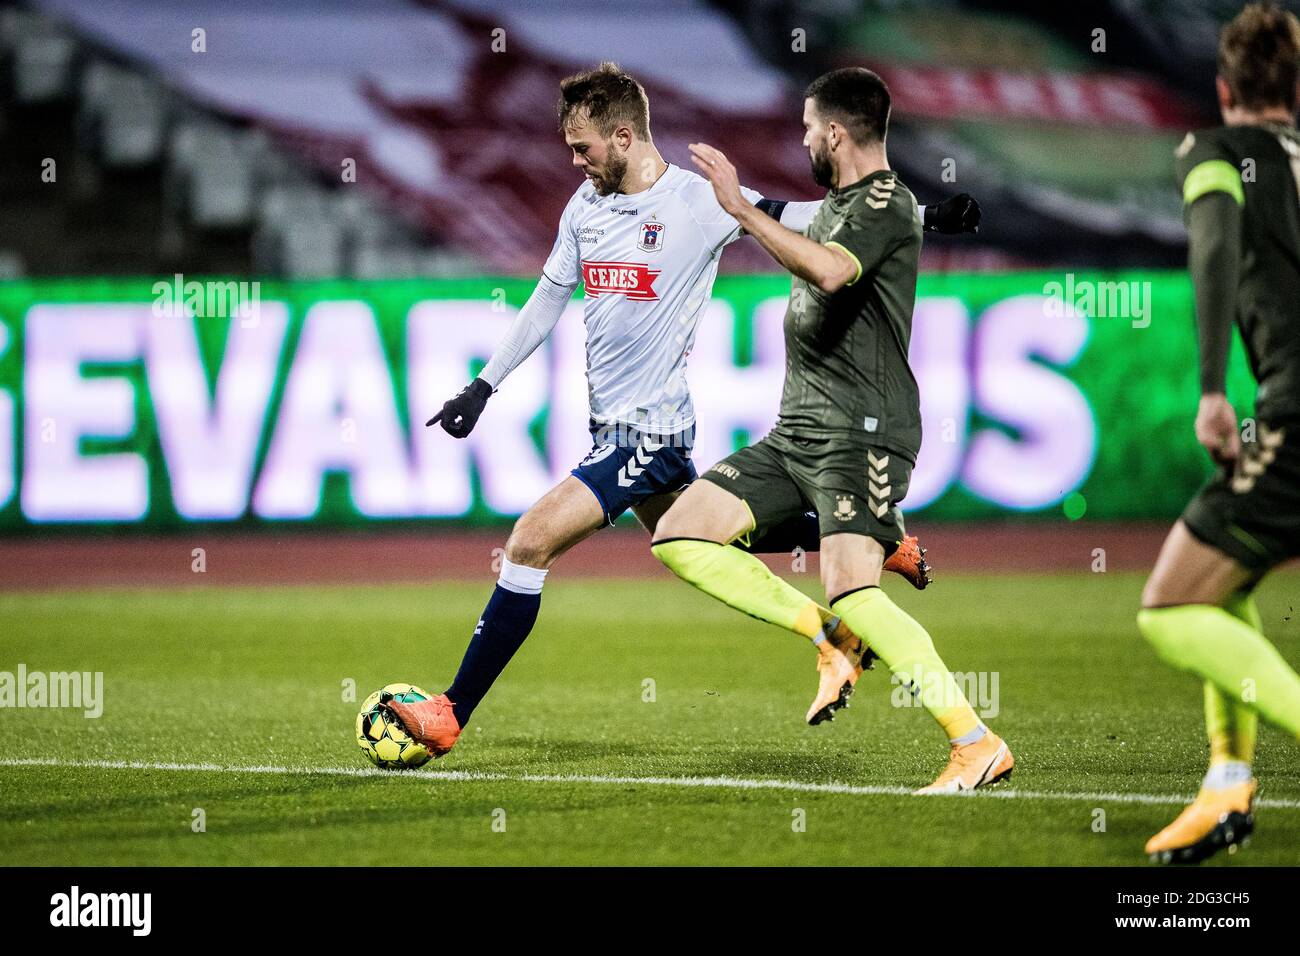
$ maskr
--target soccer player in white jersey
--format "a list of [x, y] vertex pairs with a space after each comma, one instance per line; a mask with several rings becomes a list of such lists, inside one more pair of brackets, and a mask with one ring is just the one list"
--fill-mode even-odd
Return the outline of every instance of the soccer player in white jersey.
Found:
[[[549, 336], [579, 283], [585, 284], [584, 311], [593, 449], [577, 467], [518, 520], [507, 542], [498, 583], [479, 621], [455, 679], [446, 692], [422, 703], [387, 703], [412, 735], [439, 756], [451, 749], [472, 712], [531, 631], [539, 611], [542, 586], [551, 565], [568, 550], [630, 509], [650, 532], [678, 492], [697, 477], [691, 459], [695, 419], [685, 371], [697, 324], [707, 305], [723, 249], [742, 234], [738, 222], [721, 208], [709, 183], [695, 173], [664, 162], [650, 137], [648, 101], [642, 86], [613, 63], [562, 81], [559, 123], [585, 180], [562, 213], [558, 236], [535, 289], [482, 373], [430, 420], [458, 439], [469, 435], [493, 390]], [[927, 225], [937, 231], [970, 231], [978, 225], [978, 204], [964, 194], [923, 210]], [[815, 515], [750, 544], [753, 551], [817, 550], [818, 530]], [[791, 229], [805, 228], [820, 203], [776, 203], [747, 188], [745, 196]], [[910, 537], [889, 567], [922, 588], [929, 581], [922, 551]]]

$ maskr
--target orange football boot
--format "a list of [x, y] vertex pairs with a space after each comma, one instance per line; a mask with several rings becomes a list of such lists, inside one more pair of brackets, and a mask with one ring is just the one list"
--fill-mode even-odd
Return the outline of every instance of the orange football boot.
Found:
[[823, 637], [816, 645], [818, 652], [819, 689], [805, 720], [811, 725], [834, 719], [834, 714], [839, 710], [847, 707], [857, 681], [864, 669], [872, 669], [876, 656], [865, 643], [836, 617], [829, 621], [823, 631]]
[[1234, 849], [1253, 833], [1253, 806], [1258, 781], [1251, 780], [1220, 790], [1202, 789], [1192, 803], [1172, 822], [1148, 841], [1144, 850], [1153, 862], [1164, 864], [1196, 864], [1225, 848]]
[[926, 560], [927, 549], [921, 546], [915, 536], [905, 536], [895, 551], [884, 563], [883, 570], [898, 574], [907, 580], [915, 589], [922, 590], [932, 583], [931, 569]]
[[419, 743], [425, 746], [435, 758], [446, 754], [455, 744], [462, 730], [455, 717], [451, 701], [444, 692], [424, 701], [406, 703], [390, 700], [381, 704], [390, 710], [410, 736]]
[[951, 746], [949, 762], [945, 769], [933, 783], [914, 792], [920, 795], [959, 793], [995, 783], [1010, 777], [1014, 766], [1014, 759], [1008, 747], [1000, 737], [989, 730], [981, 739], [973, 743], [962, 745], [955, 744]]

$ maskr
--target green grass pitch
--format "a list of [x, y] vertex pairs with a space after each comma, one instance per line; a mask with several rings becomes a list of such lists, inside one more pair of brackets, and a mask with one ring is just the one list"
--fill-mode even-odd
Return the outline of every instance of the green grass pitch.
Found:
[[[945, 763], [946, 743], [923, 710], [892, 706], [893, 689], [883, 668], [864, 676], [851, 707], [832, 724], [809, 728], [801, 720], [815, 687], [814, 657], [804, 641], [733, 612], [671, 579], [623, 581], [565, 580], [562, 566], [547, 587], [538, 627], [448, 757], [402, 775], [369, 769], [352, 738], [358, 701], [386, 682], [408, 680], [437, 692], [449, 682], [491, 585], [442, 583], [420, 586], [159, 590], [0, 595], [0, 671], [103, 671], [106, 709], [98, 720], [65, 710], [0, 708], [0, 841], [6, 863], [39, 865], [176, 864], [698, 864], [1145, 865], [1141, 844], [1180, 809], [1171, 799], [1194, 793], [1206, 759], [1197, 682], [1162, 666], [1132, 623], [1142, 578], [1125, 574], [949, 576], [921, 595], [890, 582], [891, 594], [928, 626], [951, 670], [997, 672], [999, 714], [990, 720], [1018, 757], [1016, 776], [993, 796], [921, 798], [894, 791], [927, 784]], [[1300, 864], [1300, 745], [1262, 727], [1257, 766], [1264, 800], [1252, 845], [1209, 865]], [[1267, 632], [1291, 662], [1300, 662], [1299, 573], [1269, 579], [1259, 593]], [[810, 789], [830, 782], [867, 789], [857, 792]], [[141, 762], [144, 767], [95, 766], [108, 761]], [[195, 810], [202, 810], [206, 830], [194, 833]]]

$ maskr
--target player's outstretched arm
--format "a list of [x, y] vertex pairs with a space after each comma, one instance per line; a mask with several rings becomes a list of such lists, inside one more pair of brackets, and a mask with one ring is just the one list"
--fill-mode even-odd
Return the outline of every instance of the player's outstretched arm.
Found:
[[557, 323], [569, 301], [574, 287], [558, 284], [543, 274], [525, 306], [521, 309], [479, 377], [474, 380], [444, 404], [442, 409], [426, 422], [426, 427], [440, 423], [446, 432], [456, 438], [465, 438], [471, 433], [495, 388], [547, 338]]
[[689, 146], [695, 164], [712, 185], [719, 204], [783, 266], [794, 275], [804, 279], [824, 292], [831, 293], [854, 281], [859, 272], [859, 266], [847, 253], [815, 242], [776, 221], [745, 198], [740, 189], [736, 170], [721, 152], [705, 144], [696, 143]]

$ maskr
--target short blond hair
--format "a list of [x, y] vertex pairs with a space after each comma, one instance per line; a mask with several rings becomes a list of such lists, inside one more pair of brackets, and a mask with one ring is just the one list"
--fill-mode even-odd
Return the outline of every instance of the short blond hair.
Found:
[[593, 70], [582, 72], [566, 78], [560, 84], [561, 94], [557, 109], [561, 131], [577, 119], [584, 119], [593, 124], [603, 137], [610, 137], [620, 124], [629, 126], [638, 138], [649, 142], [649, 103], [645, 90], [637, 80], [621, 69], [617, 63], [606, 61]]
[[1269, 3], [1253, 3], [1246, 6], [1221, 32], [1217, 60], [1217, 72], [1226, 82], [1236, 102], [1247, 109], [1255, 110], [1282, 105], [1295, 110], [1297, 80], [1300, 76], [1300, 22], [1294, 14]]

